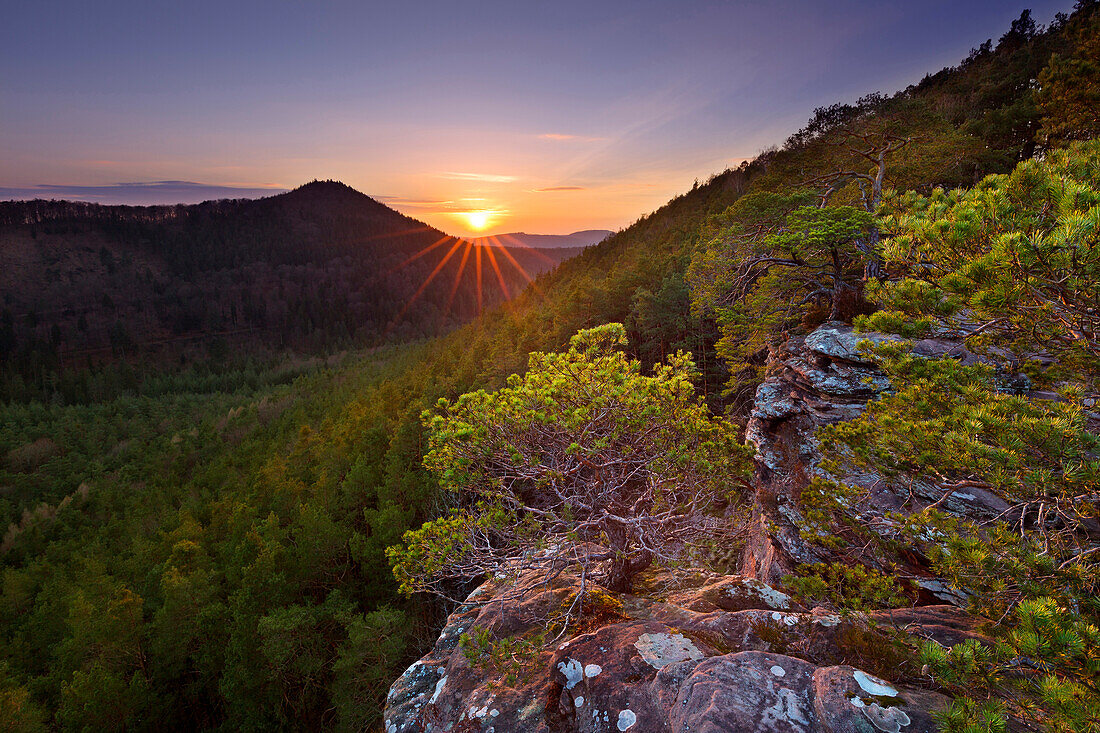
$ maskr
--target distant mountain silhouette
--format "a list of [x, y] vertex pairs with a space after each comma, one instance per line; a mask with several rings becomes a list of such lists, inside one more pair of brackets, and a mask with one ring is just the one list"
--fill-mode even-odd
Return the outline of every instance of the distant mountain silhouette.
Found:
[[523, 232], [519, 232], [495, 235], [501, 243], [510, 246], [525, 246], [534, 248], [585, 247], [598, 243], [613, 233], [611, 230], [594, 229], [579, 231], [564, 235], [531, 234]]
[[261, 199], [230, 199], [175, 206], [111, 206], [63, 201], [0, 202], [0, 364], [22, 363], [19, 371], [37, 369], [41, 360], [100, 358], [160, 349], [175, 353], [181, 343], [192, 349], [216, 336], [244, 348], [250, 343], [315, 350], [335, 344], [361, 345], [430, 335], [463, 321], [525, 288], [527, 281], [578, 250], [572, 249], [530, 249], [519, 242], [492, 248], [453, 238], [336, 181], [315, 181], [289, 192]]

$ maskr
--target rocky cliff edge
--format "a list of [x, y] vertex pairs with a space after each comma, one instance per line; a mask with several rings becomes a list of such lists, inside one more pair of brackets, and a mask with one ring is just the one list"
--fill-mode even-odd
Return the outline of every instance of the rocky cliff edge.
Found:
[[[432, 652], [413, 664], [391, 687], [385, 710], [386, 733], [443, 731], [493, 733], [531, 731], [591, 733], [613, 731], [716, 733], [720, 731], [907, 733], [936, 730], [933, 715], [947, 703], [915, 665], [912, 642], [923, 637], [949, 646], [980, 635], [974, 618], [960, 610], [966, 596], [929, 574], [920, 558], [901, 555], [889, 561], [921, 589], [914, 607], [843, 617], [822, 608], [805, 608], [775, 586], [799, 563], [839, 560], [801, 540], [800, 493], [817, 470], [816, 428], [852, 418], [889, 383], [860, 352], [859, 342], [893, 339], [881, 334], [857, 334], [841, 323], [826, 323], [805, 337], [792, 338], [771, 354], [768, 378], [759, 386], [745, 436], [757, 449], [755, 512], [747, 540], [740, 541], [736, 575], [652, 568], [636, 580], [632, 594], [612, 595], [588, 582], [579, 617], [564, 632], [551, 620], [575, 602], [580, 583], [567, 573], [512, 603], [497, 602], [497, 580], [484, 583], [450, 616]], [[870, 522], [910, 505], [875, 476], [850, 476], [845, 480], [883, 487], [870, 493], [864, 509]], [[1002, 498], [968, 491], [951, 497], [941, 506], [961, 516], [984, 517], [1004, 510]], [[947, 336], [914, 343], [914, 353], [969, 362], [979, 359]]]

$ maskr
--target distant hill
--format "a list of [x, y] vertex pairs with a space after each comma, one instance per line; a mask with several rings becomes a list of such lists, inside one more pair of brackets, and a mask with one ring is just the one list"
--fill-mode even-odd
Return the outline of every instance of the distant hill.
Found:
[[0, 365], [27, 374], [42, 374], [64, 361], [74, 363], [154, 350], [174, 353], [217, 340], [216, 350], [252, 343], [309, 350], [339, 344], [360, 345], [432, 335], [477, 315], [481, 310], [521, 291], [529, 280], [577, 250], [498, 246], [456, 239], [402, 214], [339, 182], [316, 181], [284, 194], [255, 200], [235, 199], [174, 206], [114, 206], [46, 200], [1, 202], [0, 210]]
[[574, 232], [570, 234], [559, 235], [530, 234], [523, 232], [519, 232], [495, 235], [496, 239], [508, 246], [523, 246], [535, 248], [577, 247], [581, 248], [597, 244], [614, 233], [609, 230], [595, 229]]

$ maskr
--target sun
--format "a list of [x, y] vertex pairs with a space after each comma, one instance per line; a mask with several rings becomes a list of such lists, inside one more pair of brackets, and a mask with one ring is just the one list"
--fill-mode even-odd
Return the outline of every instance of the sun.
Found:
[[492, 220], [492, 212], [483, 210], [475, 211], [463, 212], [462, 216], [464, 217], [469, 228], [475, 231], [482, 231], [488, 227]]

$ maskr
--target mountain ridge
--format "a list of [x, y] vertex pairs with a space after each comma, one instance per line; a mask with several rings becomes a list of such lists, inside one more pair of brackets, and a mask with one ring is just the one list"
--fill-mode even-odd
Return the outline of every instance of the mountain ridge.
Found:
[[368, 346], [438, 334], [519, 293], [536, 277], [579, 250], [566, 248], [531, 249], [521, 244], [491, 247], [448, 235], [337, 181], [314, 181], [285, 193], [259, 199], [227, 199], [177, 206], [127, 206], [39, 200], [0, 203], [0, 330], [0, 371], [40, 381], [77, 357], [99, 362], [157, 352], [173, 358], [202, 358], [215, 339], [228, 340], [240, 350], [286, 348], [314, 351], [338, 344]]
[[544, 234], [534, 234], [526, 232], [512, 232], [492, 235], [503, 243], [510, 244], [515, 243], [535, 248], [574, 247], [585, 247], [597, 244], [613, 234], [613, 230], [597, 229], [585, 229], [562, 235]]

